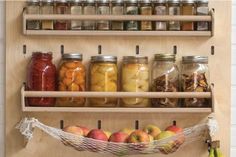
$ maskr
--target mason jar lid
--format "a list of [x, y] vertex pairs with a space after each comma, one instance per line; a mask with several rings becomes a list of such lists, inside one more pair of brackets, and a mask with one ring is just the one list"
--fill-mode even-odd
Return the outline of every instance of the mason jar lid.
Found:
[[206, 56], [183, 56], [182, 59], [182, 63], [208, 63], [208, 57]]
[[193, 4], [197, 1], [193, 0], [182, 0], [182, 3], [189, 4]]
[[197, 0], [197, 3], [204, 3], [208, 4], [208, 0]]
[[62, 57], [64, 59], [71, 59], [82, 60], [83, 56], [82, 54], [78, 53], [65, 53], [67, 54], [63, 54]]
[[166, 3], [166, 0], [153, 0], [154, 4], [155, 3], [161, 4]]
[[158, 61], [175, 61], [176, 55], [174, 54], [163, 53], [161, 54], [155, 54], [155, 55], [154, 59]]
[[173, 3], [177, 4], [180, 3], [180, 0], [170, 0], [166, 1], [169, 3]]
[[112, 62], [116, 63], [117, 61], [117, 57], [116, 56], [104, 55], [99, 55], [97, 56], [91, 56], [91, 62]]
[[148, 63], [148, 57], [146, 56], [123, 56], [123, 62], [134, 63], [144, 62], [145, 64]]

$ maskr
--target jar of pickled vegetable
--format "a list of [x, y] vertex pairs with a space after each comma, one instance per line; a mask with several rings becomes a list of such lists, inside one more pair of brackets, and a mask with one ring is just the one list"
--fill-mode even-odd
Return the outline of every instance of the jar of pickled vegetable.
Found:
[[[62, 59], [60, 64], [58, 80], [58, 90], [61, 91], [85, 91], [85, 84], [86, 86], [85, 76], [86, 76], [84, 64], [83, 66], [82, 62], [82, 54], [78, 54], [74, 53], [75, 54], [64, 54], [62, 55]], [[84, 106], [85, 102], [85, 98], [77, 97], [66, 97], [62, 98], [58, 98], [57, 101], [57, 106], [70, 107], [79, 107]]]
[[[28, 66], [27, 73], [26, 89], [29, 91], [55, 91], [56, 89], [56, 68], [54, 64], [52, 62], [52, 53], [33, 52], [32, 57]], [[54, 106], [55, 102], [55, 98], [43, 98], [38, 97], [40, 98], [27, 98], [27, 102], [29, 106], [34, 106], [49, 107]]]
[[[121, 82], [122, 91], [125, 92], [148, 92], [149, 90], [149, 74], [148, 61], [148, 57], [144, 56], [124, 56], [123, 58]], [[122, 98], [121, 101], [121, 106], [124, 107], [147, 107], [151, 104], [149, 104], [149, 99], [145, 98]]]
[[[156, 54], [155, 57], [152, 67], [152, 81], [151, 88], [153, 92], [177, 92], [178, 90], [179, 79], [178, 81], [179, 74], [179, 71], [177, 66], [175, 63], [175, 54]], [[152, 105], [155, 107], [177, 107], [178, 105], [178, 99], [174, 99], [166, 98], [161, 99], [157, 98], [153, 98], [152, 101]]]
[[[182, 59], [182, 69], [181, 76], [182, 90], [185, 92], [207, 92], [209, 89], [209, 76], [208, 61], [208, 57], [204, 56], [183, 56]], [[188, 99], [184, 99], [184, 106], [187, 107], [207, 107], [208, 105], [208, 99], [202, 98], [186, 98]]]
[[[91, 62], [89, 74], [90, 81], [89, 85], [90, 87], [90, 91], [99, 92], [116, 92], [118, 87], [117, 84], [118, 75], [117, 72], [117, 57], [113, 56], [110, 56], [101, 55], [97, 56], [92, 56], [91, 58]], [[113, 107], [117, 105], [117, 98], [90, 98], [90, 106], [97, 107]]]

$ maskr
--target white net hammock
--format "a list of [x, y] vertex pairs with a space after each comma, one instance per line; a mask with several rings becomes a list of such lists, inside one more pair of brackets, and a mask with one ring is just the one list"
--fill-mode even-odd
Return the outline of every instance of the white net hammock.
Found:
[[140, 154], [151, 154], [156, 153], [169, 154], [177, 151], [181, 147], [191, 142], [199, 140], [205, 140], [210, 137], [212, 137], [218, 128], [217, 122], [213, 119], [209, 119], [208, 122], [184, 129], [183, 133], [167, 138], [160, 140], [155, 140], [151, 142], [147, 143], [117, 143], [97, 140], [77, 135], [65, 132], [63, 130], [45, 125], [34, 118], [24, 118], [16, 127], [21, 133], [23, 135], [29, 140], [33, 137], [33, 129], [36, 127], [41, 130], [53, 137], [61, 141], [64, 145], [72, 147], [79, 151], [88, 151], [100, 153], [110, 153], [117, 156], [131, 155]]

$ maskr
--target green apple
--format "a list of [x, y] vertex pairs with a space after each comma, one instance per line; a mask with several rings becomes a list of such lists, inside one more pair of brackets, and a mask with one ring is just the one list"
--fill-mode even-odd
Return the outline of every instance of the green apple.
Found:
[[[161, 148], [158, 149], [164, 154], [168, 154], [174, 151], [172, 149], [174, 148], [175, 142], [171, 140], [172, 141], [169, 141], [162, 145]], [[175, 133], [171, 131], [162, 131], [159, 135], [154, 138], [154, 140], [160, 140], [165, 139], [171, 137], [175, 135]]]
[[151, 124], [146, 126], [145, 126], [143, 130], [145, 132], [153, 137], [155, 137], [161, 133], [161, 130], [156, 126]]

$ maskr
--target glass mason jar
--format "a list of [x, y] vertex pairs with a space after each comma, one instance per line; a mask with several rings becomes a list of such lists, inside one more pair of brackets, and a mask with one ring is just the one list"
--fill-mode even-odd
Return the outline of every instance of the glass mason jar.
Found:
[[[67, 1], [68, 0], [56, 0], [55, 13], [58, 14], [69, 14], [69, 7]], [[68, 21], [64, 20], [56, 20], [54, 24], [55, 31], [56, 30], [68, 30]]]
[[[48, 53], [34, 52], [31, 59], [27, 69], [27, 74], [26, 89], [29, 91], [55, 91], [56, 89], [56, 68], [54, 64], [52, 62], [52, 53]], [[54, 106], [55, 102], [55, 98], [45, 98], [41, 97], [43, 98], [27, 98], [28, 105], [31, 106], [38, 106], [47, 107]]]
[[[124, 13], [124, 5], [123, 0], [112, 0], [111, 5], [111, 14], [114, 15], [123, 15]], [[111, 21], [111, 29], [114, 30], [124, 30], [124, 22], [122, 21]]]
[[[121, 83], [122, 91], [125, 92], [148, 92], [149, 90], [149, 74], [148, 61], [148, 57], [144, 56], [124, 56], [123, 59], [122, 70], [121, 79]], [[149, 107], [150, 103], [148, 98], [122, 98], [121, 101], [121, 106], [124, 107]]]
[[[154, 1], [154, 15], [167, 15], [167, 13], [166, 0], [158, 0]], [[155, 24], [155, 29], [159, 31], [163, 31], [167, 30], [167, 22], [163, 21], [156, 21]]]
[[[182, 65], [181, 78], [182, 90], [185, 92], [207, 92], [209, 89], [209, 74], [208, 61], [208, 57], [202, 56], [183, 56], [182, 59]], [[184, 99], [184, 107], [207, 107], [208, 105], [208, 100], [204, 98], [187, 98], [189, 99]]]
[[[62, 57], [62, 61], [61, 59], [58, 75], [59, 73], [58, 80], [58, 90], [61, 91], [85, 91], [86, 82], [85, 79], [86, 74], [84, 65], [82, 63], [82, 54], [79, 54], [76, 53], [72, 54], [63, 54]], [[84, 106], [85, 102], [85, 98], [77, 97], [66, 97], [62, 98], [58, 98], [57, 101], [57, 106], [64, 107], [79, 107]]]
[[[137, 0], [128, 0], [126, 3], [126, 10], [125, 8], [126, 15], [137, 15], [139, 14], [139, 10]], [[128, 30], [133, 31], [137, 31], [138, 29], [138, 21], [126, 21], [125, 24], [125, 29]]]
[[[84, 2], [83, 13], [85, 15], [96, 15], [96, 8], [95, 1], [93, 0], [86, 0], [88, 1]], [[96, 29], [96, 25], [95, 21], [83, 21], [83, 29], [88, 30], [94, 30]]]
[[[39, 0], [28, 0], [27, 3], [27, 5], [26, 10], [27, 14], [40, 14], [40, 5]], [[27, 30], [39, 30], [40, 28], [40, 20], [27, 20], [26, 27]]]
[[[53, 14], [54, 12], [54, 7], [53, 0], [43, 0], [42, 3], [41, 10], [41, 14]], [[45, 30], [53, 30], [54, 28], [53, 24], [53, 20], [42, 20], [42, 29]]]
[[[209, 13], [208, 0], [198, 0], [197, 3], [197, 7], [196, 11], [197, 13], [195, 14], [200, 15], [202, 15], [200, 16], [205, 15], [209, 15]], [[197, 30], [200, 31], [208, 31], [209, 29], [209, 22], [204, 21], [201, 21], [197, 22]]]
[[[118, 75], [117, 68], [117, 57], [113, 56], [105, 56], [101, 55], [99, 56], [92, 56], [91, 58], [91, 62], [89, 74], [90, 81], [89, 85], [90, 91], [101, 92], [117, 92]], [[90, 105], [93, 107], [113, 107], [117, 105], [117, 98], [90, 98]]]
[[[175, 63], [175, 54], [156, 54], [155, 57], [152, 67], [152, 81], [151, 79], [152, 84], [151, 86], [152, 92], [178, 92], [179, 84], [179, 71], [177, 66]], [[155, 107], [169, 107], [167, 108], [174, 107], [178, 107], [178, 99], [174, 98], [163, 98], [159, 99], [155, 98], [156, 99], [152, 99], [152, 105]]]
[[[182, 3], [182, 15], [196, 15], [195, 6], [195, 0], [183, 0]], [[184, 21], [186, 22], [182, 22], [182, 30], [185, 31], [193, 31], [194, 29], [194, 22], [192, 21]]]
[[[110, 13], [110, 11], [109, 0], [100, 0], [98, 1], [97, 10], [97, 15], [109, 15]], [[109, 30], [110, 28], [110, 22], [108, 21], [97, 21], [97, 29], [100, 30]]]
[[[82, 0], [74, 0], [72, 1], [71, 2], [70, 9], [70, 13], [73, 15], [81, 15], [83, 14], [82, 5]], [[71, 23], [71, 30], [82, 30], [82, 21], [76, 20], [72, 20]]]
[[[140, 14], [143, 15], [152, 15], [152, 11], [153, 13], [152, 8], [151, 1], [149, 0], [143, 0], [141, 1]], [[141, 21], [141, 30], [144, 31], [148, 31], [152, 30], [152, 22], [150, 21]]]
[[[181, 11], [180, 13], [180, 0], [168, 0], [168, 14], [171, 15], [180, 15]], [[169, 21], [168, 26], [169, 26], [169, 30], [174, 31], [178, 31], [182, 28], [181, 27], [180, 21]]]

